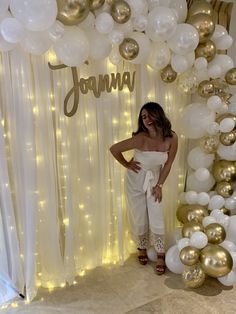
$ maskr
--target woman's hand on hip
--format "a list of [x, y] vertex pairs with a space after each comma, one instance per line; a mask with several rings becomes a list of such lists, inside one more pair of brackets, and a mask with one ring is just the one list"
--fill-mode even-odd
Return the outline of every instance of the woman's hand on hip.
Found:
[[137, 173], [138, 173], [141, 168], [140, 166], [140, 162], [136, 161], [135, 162], [132, 158], [127, 164], [127, 168]]

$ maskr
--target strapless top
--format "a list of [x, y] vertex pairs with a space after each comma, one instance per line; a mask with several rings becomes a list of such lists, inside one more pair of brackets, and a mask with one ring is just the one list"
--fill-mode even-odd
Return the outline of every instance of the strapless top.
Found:
[[140, 162], [141, 165], [140, 165], [142, 169], [147, 171], [148, 170], [158, 168], [158, 166], [160, 166], [164, 165], [168, 158], [168, 152], [156, 151], [143, 151], [136, 149], [135, 148], [134, 156], [134, 160]]

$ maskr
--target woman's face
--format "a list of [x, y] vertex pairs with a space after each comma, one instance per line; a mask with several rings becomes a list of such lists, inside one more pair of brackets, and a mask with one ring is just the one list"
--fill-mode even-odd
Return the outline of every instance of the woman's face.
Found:
[[144, 125], [147, 129], [148, 130], [155, 129], [155, 124], [154, 120], [151, 116], [146, 109], [143, 109], [141, 113], [141, 117]]

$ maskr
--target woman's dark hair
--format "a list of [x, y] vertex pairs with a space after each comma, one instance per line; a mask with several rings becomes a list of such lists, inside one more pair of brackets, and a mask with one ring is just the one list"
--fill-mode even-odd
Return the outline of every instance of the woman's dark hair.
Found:
[[162, 132], [163, 139], [166, 137], [172, 137], [171, 123], [168, 118], [167, 118], [163, 109], [158, 103], [153, 102], [149, 102], [145, 104], [144, 104], [140, 110], [139, 116], [138, 119], [138, 128], [136, 132], [133, 132], [133, 135], [137, 135], [138, 133], [145, 132], [147, 133], [148, 131], [146, 127], [144, 125], [142, 117], [142, 113], [143, 109], [147, 110], [148, 113], [155, 123], [155, 127], [157, 128], [161, 128]]

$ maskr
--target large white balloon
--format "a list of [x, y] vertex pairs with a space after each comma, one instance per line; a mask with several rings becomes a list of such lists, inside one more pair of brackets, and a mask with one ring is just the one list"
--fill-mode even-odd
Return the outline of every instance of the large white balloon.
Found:
[[187, 181], [187, 190], [194, 190], [197, 192], [206, 192], [210, 191], [213, 186], [214, 186], [215, 182], [215, 181], [212, 175], [210, 174], [208, 179], [204, 181], [200, 181], [196, 178], [194, 173], [193, 173], [189, 175], [188, 174]]
[[166, 258], [165, 259], [166, 265], [171, 272], [178, 274], [182, 274], [182, 273], [184, 270], [184, 266], [181, 261], [179, 255], [179, 251], [177, 245], [173, 245], [175, 246], [170, 247], [166, 254]]
[[210, 173], [208, 169], [203, 167], [202, 168], [198, 168], [195, 172], [196, 179], [200, 181], [203, 181], [208, 180], [208, 179], [210, 175]]
[[0, 25], [1, 34], [6, 41], [12, 43], [16, 43], [20, 42], [23, 38], [25, 34], [24, 28], [21, 22], [19, 21], [15, 18], [8, 17], [4, 19], [3, 19]]
[[190, 239], [185, 237], [181, 238], [178, 242], [177, 245], [179, 252], [185, 247], [189, 246]]
[[114, 21], [112, 17], [109, 13], [105, 12], [101, 12], [96, 18], [95, 22], [95, 26], [98, 32], [102, 34], [107, 34], [111, 32], [114, 26]]
[[52, 42], [48, 33], [44, 31], [40, 32], [36, 32], [26, 31], [26, 34], [24, 39], [22, 40], [21, 45], [23, 49], [24, 50], [29, 53], [36, 55], [40, 55], [46, 52], [51, 47], [52, 43]]
[[183, 24], [178, 24], [175, 30], [175, 31], [170, 38], [168, 38], [167, 42], [172, 51], [178, 54], [184, 55], [188, 53], [193, 52], [197, 46], [199, 42], [199, 36], [197, 31], [192, 25], [185, 23], [181, 23]]
[[143, 33], [138, 32], [134, 32], [130, 34], [129, 37], [132, 38], [138, 43], [139, 47], [139, 52], [136, 58], [133, 59], [129, 62], [136, 64], [140, 64], [144, 62], [146, 62], [147, 59], [150, 51], [151, 42], [147, 35]]
[[149, 56], [147, 62], [149, 65], [155, 69], [162, 69], [169, 64], [170, 60], [171, 54], [170, 50], [166, 43], [162, 42], [152, 42]]
[[0, 3], [0, 18], [4, 16], [6, 13], [7, 12], [10, 1], [11, 0], [1, 0]]
[[169, 6], [169, 7], [174, 9], [177, 13], [178, 18], [177, 21], [179, 23], [184, 23], [186, 19], [187, 15], [187, 1], [185, 0], [171, 0]]
[[65, 30], [64, 36], [62, 38], [55, 42], [54, 46], [54, 50], [57, 56], [65, 65], [73, 67], [73, 66], [77, 66], [81, 65], [84, 61], [86, 61], [89, 55], [89, 42], [83, 30], [82, 30], [75, 26], [70, 26], [72, 27], [67, 27]]
[[192, 169], [204, 168], [209, 168], [212, 164], [215, 158], [215, 155], [213, 154], [206, 154], [201, 148], [197, 146], [190, 151], [187, 158], [187, 161], [189, 165]]
[[197, 103], [192, 103], [184, 108], [180, 119], [182, 132], [187, 138], [197, 139], [205, 135], [206, 133], [207, 126], [212, 122], [214, 122], [215, 118], [215, 113], [207, 108], [205, 104]]
[[6, 52], [14, 49], [16, 45], [16, 43], [12, 44], [14, 43], [10, 43], [5, 40], [2, 36], [0, 32], [0, 51], [2, 52]]
[[11, 0], [10, 5], [10, 9], [13, 16], [17, 18], [26, 28], [32, 31], [42, 31], [47, 29], [55, 22], [57, 14], [57, 4], [56, 0]]
[[90, 50], [89, 57], [94, 60], [100, 60], [106, 58], [110, 54], [112, 47], [112, 46], [107, 36], [98, 32], [95, 30], [87, 33], [91, 49], [90, 47]]

